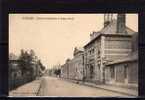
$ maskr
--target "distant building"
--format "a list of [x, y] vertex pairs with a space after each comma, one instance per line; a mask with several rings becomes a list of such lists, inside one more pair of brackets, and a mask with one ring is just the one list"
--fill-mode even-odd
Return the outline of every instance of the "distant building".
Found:
[[61, 68], [61, 77], [67, 79], [69, 78], [69, 64], [71, 60], [69, 59], [68, 59], [64, 62], [66, 63], [62, 65]]
[[75, 56], [70, 60], [71, 59], [67, 59], [64, 65], [62, 65], [61, 70], [61, 74], [62, 72], [61, 77], [70, 79], [81, 80], [83, 79], [84, 69], [83, 71], [84, 63], [84, 57], [83, 48], [77, 48], [77, 46], [74, 50], [73, 56]]
[[118, 59], [122, 59], [126, 57], [131, 51], [131, 44], [132, 34], [135, 33], [134, 31], [129, 28], [125, 25], [125, 14], [118, 14], [117, 19], [112, 19], [111, 14], [107, 14], [109, 15], [104, 15], [108, 17], [104, 17], [104, 27], [98, 32], [94, 32], [90, 35], [91, 37], [91, 38], [90, 42], [85, 45], [84, 48], [84, 58], [86, 77], [86, 81], [89, 81], [97, 83], [104, 83], [105, 81], [105, 64], [111, 62], [115, 61]]
[[19, 58], [13, 54], [10, 54], [9, 59], [9, 78], [10, 80], [14, 80], [20, 78], [21, 78], [22, 74], [20, 67], [18, 65], [20, 62], [21, 61], [17, 59]]
[[15, 87], [20, 85], [21, 81], [19, 81], [22, 77], [22, 72], [19, 66], [18, 66], [20, 62], [20, 60], [18, 60], [18, 57], [12, 54], [10, 54], [9, 57], [9, 64], [8, 62], [9, 66], [9, 70], [8, 75], [9, 75], [8, 79], [9, 83], [8, 81], [9, 85], [9, 89], [11, 90], [15, 88]]
[[79, 48], [75, 47], [73, 55], [74, 55], [73, 60], [73, 65], [75, 74], [74, 78], [77, 80], [82, 80], [83, 79], [84, 71], [83, 69], [84, 65], [84, 55], [83, 48]]

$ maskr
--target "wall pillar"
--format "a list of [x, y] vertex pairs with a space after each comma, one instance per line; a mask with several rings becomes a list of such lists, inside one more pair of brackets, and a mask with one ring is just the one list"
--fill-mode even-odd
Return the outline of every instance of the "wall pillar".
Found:
[[104, 63], [105, 51], [104, 53], [105, 49], [105, 36], [101, 36], [101, 62], [100, 69], [101, 73], [99, 74], [101, 74], [100, 76], [100, 80], [103, 84], [105, 81], [105, 71], [103, 61]]

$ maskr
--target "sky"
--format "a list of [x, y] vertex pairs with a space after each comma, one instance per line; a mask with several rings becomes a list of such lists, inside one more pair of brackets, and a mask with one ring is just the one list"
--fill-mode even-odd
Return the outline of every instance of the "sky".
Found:
[[[69, 58], [73, 58], [73, 51], [76, 46], [79, 47], [83, 47], [90, 39], [90, 34], [94, 31], [98, 31], [103, 28], [104, 16], [103, 14], [9, 14], [9, 53], [13, 53], [17, 55], [19, 55], [21, 49], [28, 50], [33, 49], [38, 57], [46, 67], [47, 68], [52, 68], [53, 65], [60, 64], [64, 64], [66, 59]], [[126, 14], [126, 25], [135, 31], [138, 32], [138, 14]]]

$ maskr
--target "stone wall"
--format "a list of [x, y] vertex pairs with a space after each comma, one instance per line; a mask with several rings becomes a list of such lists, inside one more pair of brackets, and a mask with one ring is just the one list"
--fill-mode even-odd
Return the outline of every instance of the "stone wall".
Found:
[[137, 62], [133, 62], [129, 64], [128, 77], [129, 75], [128, 80], [129, 83], [133, 83], [137, 84], [138, 82], [138, 63]]
[[123, 64], [119, 64], [114, 66], [115, 67], [116, 79], [115, 81], [119, 83], [124, 83], [125, 81], [125, 76], [124, 69], [124, 65]]
[[[124, 62], [112, 64], [111, 65], [107, 65], [105, 69], [105, 79], [106, 83], [117, 85], [125, 85], [123, 86], [127, 85], [125, 86], [129, 85], [127, 86], [134, 84], [138, 85], [138, 62], [136, 61], [131, 61], [125, 62], [124, 60]], [[114, 82], [112, 82], [111, 73], [112, 75], [111, 71], [111, 67], [112, 69], [114, 66], [115, 74], [114, 72], [115, 77], [114, 78]]]
[[69, 74], [68, 78], [71, 79], [75, 79], [76, 71], [75, 66], [74, 59], [72, 59], [68, 64], [69, 68], [68, 72], [69, 70]]
[[62, 64], [61, 71], [61, 77], [64, 78], [68, 78], [68, 64], [64, 64], [63, 66]]
[[105, 38], [105, 56], [107, 60], [112, 60], [121, 59], [128, 55], [131, 51], [131, 37], [125, 36], [127, 37], [118, 36], [114, 36], [110, 37], [112, 36], [108, 36], [106, 37]]

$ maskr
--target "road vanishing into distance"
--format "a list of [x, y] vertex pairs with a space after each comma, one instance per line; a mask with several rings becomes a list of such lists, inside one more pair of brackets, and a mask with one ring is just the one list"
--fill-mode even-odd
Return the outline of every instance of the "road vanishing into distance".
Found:
[[46, 76], [42, 77], [42, 79], [41, 88], [40, 88], [38, 96], [53, 96], [64, 97], [62, 96], [71, 97], [69, 96], [74, 97], [100, 97], [100, 96], [103, 97], [109, 97], [107, 96], [114, 97], [127, 97], [128, 95], [121, 94], [116, 92], [113, 92], [111, 91], [98, 88], [91, 87], [83, 85], [78, 84], [65, 80], [58, 78]]

